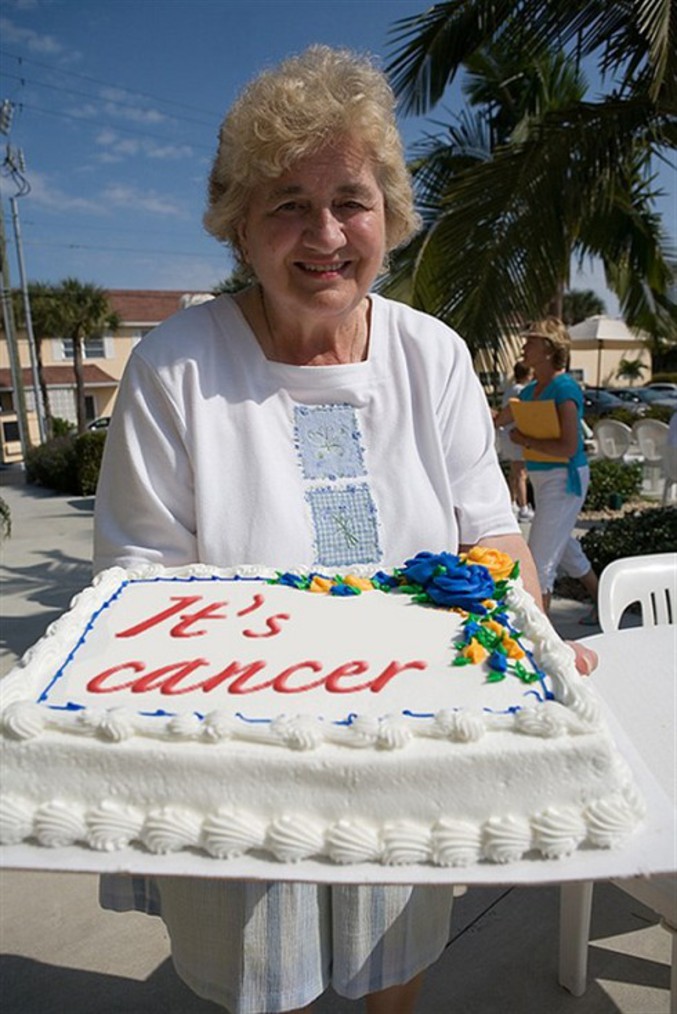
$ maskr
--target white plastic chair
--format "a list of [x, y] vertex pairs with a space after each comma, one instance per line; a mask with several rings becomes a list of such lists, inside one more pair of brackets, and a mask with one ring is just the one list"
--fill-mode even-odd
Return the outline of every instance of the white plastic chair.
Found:
[[632, 433], [637, 443], [644, 462], [644, 474], [650, 491], [656, 488], [661, 474], [661, 467], [663, 452], [667, 442], [669, 428], [667, 424], [655, 419], [640, 419], [633, 424]]
[[677, 553], [664, 553], [622, 558], [614, 561], [603, 570], [600, 578], [598, 596], [599, 621], [603, 632], [611, 632], [619, 628], [622, 615], [629, 606], [639, 602], [642, 615], [642, 625], [649, 626], [677, 623]]
[[[677, 624], [677, 552], [619, 559], [607, 566], [601, 574], [598, 595], [600, 626], [604, 632], [616, 630], [626, 607], [638, 602], [641, 608], [643, 625]], [[590, 921], [594, 882], [571, 882], [560, 887], [560, 928], [559, 983], [575, 996], [582, 996], [587, 986], [587, 967]], [[672, 933], [670, 1012], [677, 1014], [677, 875], [666, 875], [646, 878], [638, 877], [610, 882], [660, 915], [662, 925]]]
[[623, 460], [629, 449], [633, 438], [633, 432], [631, 428], [618, 420], [610, 419], [602, 419], [597, 422], [593, 429], [593, 436], [596, 443], [598, 452], [602, 457], [614, 460]]
[[677, 447], [667, 443], [663, 448], [661, 463], [664, 480], [663, 500], [662, 498], [663, 505], [667, 505], [672, 498], [673, 490], [677, 490]]

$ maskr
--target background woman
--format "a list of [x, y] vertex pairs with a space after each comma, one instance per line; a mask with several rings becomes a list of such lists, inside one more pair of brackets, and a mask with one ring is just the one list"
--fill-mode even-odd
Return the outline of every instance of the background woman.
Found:
[[[498, 547], [521, 559], [526, 583], [539, 594], [532, 562], [518, 530], [495, 454], [493, 424], [465, 344], [442, 323], [369, 293], [389, 251], [409, 237], [417, 226], [390, 87], [381, 72], [353, 54], [315, 47], [251, 82], [224, 121], [210, 180], [206, 226], [218, 239], [228, 242], [253, 279], [248, 289], [178, 313], [138, 344], [128, 364], [107, 440], [96, 511], [95, 566], [203, 562], [222, 567], [246, 563], [276, 566], [400, 565], [421, 548], [453, 550], [476, 543]], [[367, 996], [367, 1011], [402, 1014], [413, 1009], [422, 970], [436, 960], [448, 940], [452, 888], [368, 887], [223, 882], [166, 877], [156, 883], [178, 973], [196, 993], [241, 1014], [301, 1009], [330, 985], [344, 997]]]
[[533, 371], [534, 380], [523, 388], [519, 396], [523, 402], [554, 400], [560, 425], [560, 436], [555, 439], [541, 439], [528, 436], [516, 428], [511, 431], [511, 439], [520, 446], [565, 459], [561, 462], [527, 461], [527, 469], [534, 493], [535, 515], [529, 535], [529, 546], [537, 568], [544, 607], [548, 609], [558, 568], [580, 581], [591, 596], [596, 610], [598, 580], [578, 540], [571, 535], [586, 496], [590, 475], [584, 444], [582, 425], [583, 413], [583, 399], [580, 387], [566, 371], [570, 352], [570, 339], [564, 324], [557, 318], [549, 317], [531, 324], [526, 331], [522, 355], [523, 363]]

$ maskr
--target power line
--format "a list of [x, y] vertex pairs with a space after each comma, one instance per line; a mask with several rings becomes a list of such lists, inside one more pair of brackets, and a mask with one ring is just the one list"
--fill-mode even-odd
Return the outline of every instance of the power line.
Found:
[[193, 257], [198, 258], [217, 258], [223, 261], [224, 255], [224, 250], [211, 252], [185, 251], [170, 249], [146, 249], [106, 246], [89, 244], [52, 242], [33, 238], [26, 241], [25, 245], [34, 247], [105, 252], [136, 254], [144, 255], [148, 254], [157, 255]]
[[[66, 88], [57, 85], [28, 78], [0, 70], [0, 77], [2, 77], [20, 82], [24, 86], [29, 85], [46, 89], [52, 91], [87, 99], [87, 100], [100, 103], [110, 103], [122, 109], [138, 111], [140, 107], [113, 97], [81, 91], [76, 89]], [[201, 120], [169, 113], [161, 112], [162, 117], [179, 122], [185, 122], [205, 126], [213, 126], [213, 120], [201, 119]], [[126, 89], [121, 90], [128, 94]]]
[[[46, 69], [51, 73], [66, 75], [107, 87], [120, 89], [120, 84], [99, 79], [73, 71], [68, 71], [53, 65], [15, 54], [0, 48], [0, 55], [16, 60], [19, 65], [26, 63]], [[135, 95], [155, 101], [211, 116], [217, 117], [222, 116], [222, 112], [213, 112], [202, 107], [198, 107], [138, 90], [125, 88], [121, 89], [131, 96]]]
[[[179, 139], [117, 124], [116, 122], [114, 126], [106, 125], [106, 129], [111, 129], [119, 132], [131, 134], [173, 145], [182, 144], [191, 149], [197, 149], [212, 152], [212, 146], [183, 141]], [[15, 103], [19, 109], [25, 109], [45, 115], [73, 120], [83, 126], [98, 130], [102, 130], [102, 124], [93, 122], [86, 117], [55, 110], [50, 110], [22, 101]]]

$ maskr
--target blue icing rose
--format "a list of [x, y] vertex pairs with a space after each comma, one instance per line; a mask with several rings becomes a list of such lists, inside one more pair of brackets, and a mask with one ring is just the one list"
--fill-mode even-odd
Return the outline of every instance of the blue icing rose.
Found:
[[439, 606], [457, 607], [476, 614], [483, 614], [487, 612], [482, 602], [493, 596], [495, 588], [494, 582], [489, 571], [481, 565], [467, 566], [458, 562], [454, 569], [448, 569], [443, 573], [437, 573], [425, 586], [425, 590], [430, 599]]
[[422, 551], [413, 558], [407, 561], [401, 572], [406, 581], [416, 583], [426, 587], [440, 568], [453, 570], [459, 566], [459, 557], [445, 552], [438, 554]]

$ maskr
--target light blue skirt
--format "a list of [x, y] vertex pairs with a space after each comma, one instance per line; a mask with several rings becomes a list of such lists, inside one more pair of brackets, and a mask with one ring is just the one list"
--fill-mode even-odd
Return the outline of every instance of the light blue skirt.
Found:
[[171, 939], [172, 957], [177, 973], [197, 995], [221, 1005], [234, 1014], [273, 1014], [307, 1005], [331, 986], [339, 995], [352, 999], [408, 981], [436, 961], [449, 941], [453, 888], [449, 886], [367, 886], [229, 881], [175, 877], [149, 878], [104, 878], [101, 903], [118, 911], [131, 908], [161, 913]]

